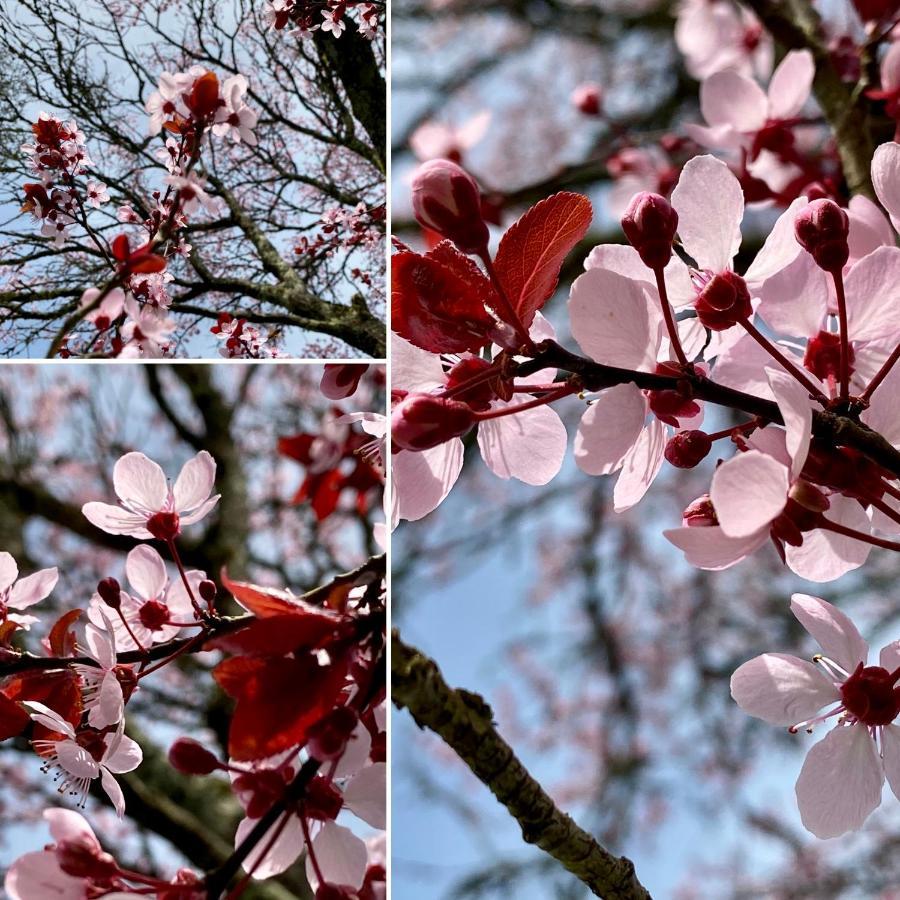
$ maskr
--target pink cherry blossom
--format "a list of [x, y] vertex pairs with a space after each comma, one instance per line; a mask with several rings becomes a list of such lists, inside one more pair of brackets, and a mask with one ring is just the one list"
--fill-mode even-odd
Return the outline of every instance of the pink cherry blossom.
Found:
[[124, 734], [124, 721], [113, 734], [103, 735], [95, 732], [89, 741], [84, 740], [84, 733], [76, 733], [71, 724], [43, 704], [33, 701], [24, 701], [33, 720], [54, 732], [65, 736], [60, 740], [45, 739], [33, 741], [35, 749], [45, 760], [44, 770], [56, 769], [57, 773], [57, 792], [71, 794], [81, 807], [85, 806], [88, 791], [92, 780], [99, 777], [103, 788], [120, 818], [124, 815], [125, 804], [121, 789], [113, 776], [132, 771], [142, 762], [142, 751], [138, 744]]
[[118, 648], [115, 631], [104, 610], [99, 610], [95, 616], [101, 624], [88, 624], [85, 630], [84, 653], [96, 662], [98, 666], [80, 665], [74, 666], [81, 679], [83, 703], [88, 713], [87, 721], [93, 728], [102, 729], [119, 724], [123, 719], [126, 700], [123, 689], [123, 681], [130, 678], [132, 686], [137, 683], [131, 667], [118, 665], [117, 658]]
[[895, 686], [900, 677], [900, 642], [892, 642], [881, 651], [878, 665], [867, 666], [868, 646], [848, 617], [827, 601], [799, 593], [792, 596], [791, 611], [822, 649], [811, 662], [784, 654], [764, 654], [740, 666], [731, 678], [731, 695], [744, 711], [771, 724], [789, 726], [792, 733], [835, 719], [835, 727], [809, 751], [796, 784], [797, 801], [804, 826], [819, 838], [832, 838], [860, 828], [880, 803], [885, 775], [894, 794], [900, 798], [900, 727], [893, 724], [900, 712], [900, 691]]
[[183, 466], [173, 487], [168, 484], [164, 471], [158, 465], [140, 452], [127, 453], [116, 462], [113, 472], [113, 485], [119, 501], [118, 506], [96, 501], [85, 504], [81, 511], [94, 525], [111, 534], [127, 534], [142, 540], [154, 538], [170, 540], [179, 534], [182, 527], [200, 521], [215, 507], [220, 495], [211, 495], [214, 486], [216, 463], [207, 451], [201, 451]]
[[247, 106], [243, 99], [248, 89], [247, 79], [239, 74], [230, 77], [224, 81], [221, 87], [221, 94], [226, 104], [217, 111], [212, 131], [218, 136], [228, 136], [235, 142], [244, 142], [251, 146], [257, 145], [257, 139], [253, 131], [258, 119], [257, 113]]
[[[122, 314], [124, 310], [126, 297], [125, 292], [120, 288], [116, 287], [108, 291], [105, 297], [101, 300], [100, 305], [86, 314], [85, 319], [93, 324], [100, 332], [108, 329]], [[83, 294], [80, 301], [81, 308], [90, 306], [100, 294], [100, 290], [96, 288], [89, 288]]]
[[444, 158], [459, 161], [464, 157], [465, 153], [483, 139], [491, 122], [492, 114], [488, 109], [477, 113], [458, 126], [454, 126], [432, 121], [426, 122], [418, 126], [409, 138], [410, 148], [417, 158], [423, 162], [433, 159]]
[[0, 621], [7, 620], [16, 623], [22, 630], [28, 630], [30, 625], [38, 621], [36, 617], [29, 615], [22, 615], [18, 612], [10, 612], [10, 610], [22, 611], [42, 601], [52, 592], [58, 581], [58, 571], [56, 567], [40, 570], [20, 579], [17, 563], [10, 553], [3, 551], [0, 555]]

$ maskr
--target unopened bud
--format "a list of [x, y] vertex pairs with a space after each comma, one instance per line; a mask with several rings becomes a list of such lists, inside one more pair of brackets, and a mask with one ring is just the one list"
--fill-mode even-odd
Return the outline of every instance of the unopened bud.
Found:
[[694, 468], [710, 453], [712, 442], [708, 434], [700, 430], [690, 430], [677, 433], [667, 442], [664, 453], [666, 460], [672, 465], [679, 468]]
[[570, 97], [572, 105], [585, 115], [594, 116], [600, 115], [602, 107], [603, 92], [601, 87], [595, 83], [584, 83], [575, 88]]
[[364, 364], [325, 364], [320, 386], [320, 390], [325, 397], [334, 400], [346, 399], [354, 394], [362, 377], [369, 367]]
[[789, 492], [789, 498], [804, 509], [816, 513], [822, 513], [829, 509], [830, 501], [826, 494], [819, 488], [802, 479], [798, 479], [791, 486]]
[[637, 251], [645, 265], [654, 270], [664, 268], [672, 256], [672, 246], [677, 229], [678, 221], [677, 213], [668, 201], [658, 193], [640, 192], [633, 197], [621, 221], [621, 226], [627, 238]]
[[214, 582], [206, 578], [205, 580], [201, 581], [198, 587], [198, 591], [201, 597], [208, 605], [212, 605], [216, 598], [217, 594], [217, 588]]
[[416, 218], [421, 225], [438, 233], [452, 241], [465, 253], [476, 253], [487, 249], [489, 238], [489, 229], [482, 216], [480, 191], [474, 179], [458, 165], [446, 159], [437, 159], [425, 163], [416, 170], [412, 183], [412, 203]]
[[713, 331], [723, 331], [733, 326], [739, 321], [750, 318], [753, 312], [750, 292], [743, 278], [732, 271], [726, 270], [714, 275], [700, 291], [695, 302], [695, 309], [702, 324]]
[[797, 240], [805, 250], [811, 254], [819, 267], [828, 272], [840, 271], [849, 259], [849, 218], [846, 212], [833, 201], [829, 199], [818, 199], [808, 204], [795, 218], [795, 234]]
[[702, 495], [686, 507], [682, 516], [682, 524], [686, 527], [709, 527], [719, 525], [716, 513], [709, 495]]
[[179, 772], [186, 775], [207, 775], [223, 766], [217, 757], [195, 740], [188, 738], [179, 738], [171, 747], [168, 754], [169, 763]]
[[476, 415], [466, 403], [422, 393], [411, 393], [393, 409], [391, 420], [391, 440], [401, 449], [423, 451], [466, 433], [475, 424]]
[[97, 592], [105, 604], [114, 609], [118, 609], [121, 605], [121, 589], [118, 582], [115, 578], [109, 577], [100, 581], [97, 586]]
[[105, 852], [93, 841], [86, 837], [62, 841], [56, 845], [55, 851], [59, 868], [70, 876], [100, 881], [108, 880], [118, 874], [119, 866], [111, 855]]

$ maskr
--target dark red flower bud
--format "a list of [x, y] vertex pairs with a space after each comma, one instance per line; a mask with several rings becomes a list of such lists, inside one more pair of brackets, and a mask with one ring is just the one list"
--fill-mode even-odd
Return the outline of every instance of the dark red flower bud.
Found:
[[222, 768], [222, 764], [216, 756], [195, 740], [188, 738], [179, 738], [171, 747], [168, 754], [169, 763], [179, 772], [186, 775], [205, 775]]
[[212, 605], [216, 598], [217, 594], [217, 587], [213, 581], [207, 579], [200, 582], [198, 589], [200, 596], [208, 605]]
[[476, 415], [469, 406], [462, 402], [421, 393], [411, 393], [394, 408], [391, 419], [391, 434], [393, 443], [401, 449], [420, 451], [433, 447], [466, 433], [476, 422]]
[[690, 430], [677, 433], [667, 442], [664, 453], [665, 457], [669, 463], [678, 468], [692, 468], [699, 464], [709, 453], [712, 446], [712, 442], [708, 434], [700, 430]]
[[412, 183], [412, 203], [416, 218], [422, 225], [453, 241], [463, 253], [476, 253], [486, 250], [489, 239], [489, 229], [482, 216], [480, 191], [474, 179], [458, 165], [446, 159], [437, 159], [425, 163], [416, 170]]
[[818, 199], [808, 204], [795, 218], [795, 233], [797, 240], [805, 250], [811, 254], [819, 267], [828, 272], [840, 271], [849, 258], [849, 246], [848, 242], [849, 220], [848, 214], [831, 199]]
[[586, 115], [593, 116], [597, 116], [601, 114], [603, 94], [602, 89], [598, 84], [592, 83], [584, 83], [575, 88], [571, 95], [571, 102], [579, 111]]
[[97, 586], [97, 592], [105, 604], [114, 609], [118, 609], [121, 604], [121, 589], [118, 582], [115, 578], [109, 577], [100, 581]]
[[853, 5], [863, 22], [878, 22], [896, 14], [900, 5], [896, 0], [852, 0]]
[[633, 197], [621, 221], [622, 229], [630, 243], [635, 247], [645, 265], [654, 270], [665, 267], [672, 255], [672, 246], [677, 229], [678, 221], [677, 213], [668, 201], [660, 195], [648, 192], [640, 192]]
[[319, 388], [325, 397], [334, 400], [344, 399], [353, 395], [357, 389], [361, 379], [369, 367], [364, 364], [325, 364], [324, 371]]
[[731, 327], [743, 319], [749, 319], [752, 315], [751, 297], [745, 281], [741, 276], [727, 269], [713, 276], [700, 291], [695, 302], [695, 309], [702, 324], [713, 331], [721, 331]]
[[174, 512], [160, 512], [156, 513], [149, 518], [146, 527], [153, 537], [165, 541], [169, 541], [177, 537], [180, 532], [180, 520], [178, 514]]
[[[830, 378], [839, 379], [840, 375], [840, 337], [837, 333], [822, 331], [808, 341], [803, 362], [804, 366], [821, 380], [826, 381]], [[848, 348], [848, 357], [850, 365], [850, 371], [852, 374], [855, 355], [851, 344]]]
[[315, 900], [358, 900], [358, 894], [352, 887], [344, 885], [323, 884], [318, 885], [315, 895]]
[[60, 869], [70, 876], [100, 881], [107, 880], [115, 876], [119, 871], [119, 866], [111, 855], [105, 852], [94, 842], [86, 836], [80, 838], [65, 840], [56, 845], [55, 852]]
[[683, 512], [682, 519], [683, 526], [688, 527], [707, 527], [719, 525], [716, 513], [709, 495], [703, 495], [690, 503]]
[[339, 759], [343, 754], [352, 733], [358, 724], [359, 718], [355, 711], [345, 706], [336, 708], [308, 730], [307, 749], [314, 758], [321, 761]]
[[[473, 356], [462, 359], [451, 368], [447, 375], [447, 389], [451, 390], [474, 379], [480, 374], [491, 368], [492, 363], [482, 358]], [[495, 379], [491, 378], [480, 382], [454, 394], [455, 399], [468, 405], [473, 409], [480, 411], [485, 411], [490, 408], [490, 404], [497, 396], [493, 386]]]

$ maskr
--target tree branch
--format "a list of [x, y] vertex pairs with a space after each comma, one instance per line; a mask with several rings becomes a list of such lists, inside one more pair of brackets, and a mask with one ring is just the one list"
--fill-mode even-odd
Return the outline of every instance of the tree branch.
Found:
[[416, 649], [406, 645], [395, 630], [392, 637], [392, 701], [399, 708], [406, 708], [420, 727], [430, 729], [447, 743], [505, 807], [521, 826], [524, 841], [535, 844], [555, 859], [587, 886], [594, 895], [611, 900], [650, 900], [650, 893], [640, 884], [630, 860], [613, 855], [555, 805], [550, 797], [530, 774], [496, 730], [491, 709], [479, 695], [448, 687], [436, 663]]

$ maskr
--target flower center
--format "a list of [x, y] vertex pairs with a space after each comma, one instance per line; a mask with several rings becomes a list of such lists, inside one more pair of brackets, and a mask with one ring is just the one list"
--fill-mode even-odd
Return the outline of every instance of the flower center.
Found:
[[703, 325], [713, 331], [722, 331], [732, 326], [742, 319], [748, 319], [752, 314], [751, 297], [745, 281], [741, 276], [729, 270], [725, 270], [712, 276], [700, 290], [695, 305], [696, 312]]
[[[146, 527], [153, 537], [165, 541], [173, 540], [180, 532], [180, 521], [177, 512], [157, 512], [148, 519]], [[137, 328], [135, 333], [137, 336]]]
[[900, 689], [895, 686], [900, 676], [900, 669], [892, 673], [879, 666], [864, 667], [862, 662], [842, 686], [840, 690], [844, 706], [861, 722], [869, 726], [886, 725], [893, 721], [900, 713]]
[[144, 602], [139, 611], [139, 618], [142, 625], [152, 631], [161, 629], [169, 621], [169, 614], [168, 607], [163, 603], [155, 599]]

